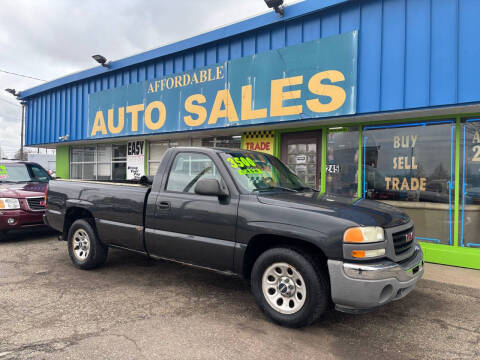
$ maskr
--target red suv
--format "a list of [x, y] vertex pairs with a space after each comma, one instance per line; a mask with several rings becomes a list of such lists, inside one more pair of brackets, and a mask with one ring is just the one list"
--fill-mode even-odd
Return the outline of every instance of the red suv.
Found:
[[46, 170], [36, 163], [21, 162], [0, 160], [0, 239], [5, 238], [7, 232], [11, 230], [45, 225], [42, 219], [46, 206], [46, 201], [45, 196], [48, 186], [48, 182], [52, 179]]

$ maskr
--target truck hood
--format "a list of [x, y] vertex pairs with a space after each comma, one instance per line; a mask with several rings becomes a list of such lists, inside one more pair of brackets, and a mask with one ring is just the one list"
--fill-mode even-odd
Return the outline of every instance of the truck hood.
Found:
[[359, 198], [354, 199], [345, 197], [326, 195], [321, 195], [317, 192], [270, 192], [268, 193], [258, 193], [258, 199], [261, 203], [306, 211], [321, 213], [325, 215], [351, 221], [359, 225], [366, 226], [380, 226], [386, 228], [407, 224], [410, 220], [408, 215], [394, 207], [380, 202]]
[[0, 183], [0, 198], [12, 198], [23, 199], [29, 197], [35, 197], [44, 196], [47, 188], [47, 183], [21, 183], [17, 184], [9, 183]]

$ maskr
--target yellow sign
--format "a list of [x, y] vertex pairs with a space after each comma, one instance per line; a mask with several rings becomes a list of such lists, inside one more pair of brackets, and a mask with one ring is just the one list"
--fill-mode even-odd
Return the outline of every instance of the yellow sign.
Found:
[[[424, 177], [411, 177], [410, 179], [397, 177], [385, 177], [386, 190], [405, 191], [426, 191], [427, 179]], [[411, 154], [415, 153], [415, 148], [418, 138], [418, 134], [407, 134], [409, 135], [393, 136], [393, 149], [411, 149]], [[417, 170], [418, 166], [414, 155], [410, 156], [397, 156], [393, 157], [393, 169], [398, 170]]]
[[274, 154], [274, 131], [259, 131], [255, 132], [245, 133], [243, 139], [243, 149], [263, 152], [272, 155]]

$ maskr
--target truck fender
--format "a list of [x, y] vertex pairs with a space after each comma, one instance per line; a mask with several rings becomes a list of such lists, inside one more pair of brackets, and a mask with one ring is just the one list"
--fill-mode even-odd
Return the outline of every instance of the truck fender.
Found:
[[245, 277], [245, 272], [249, 271], [245, 256], [251, 256], [249, 247], [258, 246], [258, 241], [263, 241], [268, 242], [269, 247], [276, 243], [276, 239], [278, 239], [278, 244], [284, 244], [306, 246], [314, 250], [318, 250], [318, 253], [326, 257], [328, 252], [327, 241], [327, 234], [319, 231], [295, 225], [282, 223], [258, 221], [248, 223], [246, 227], [249, 231], [243, 231], [241, 226], [237, 232], [237, 241], [234, 254], [234, 264], [235, 272]]

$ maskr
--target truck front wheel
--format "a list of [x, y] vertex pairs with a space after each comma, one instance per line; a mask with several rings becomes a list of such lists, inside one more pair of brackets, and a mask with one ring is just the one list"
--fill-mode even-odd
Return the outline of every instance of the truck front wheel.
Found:
[[3, 241], [7, 239], [7, 231], [4, 230], [0, 230], [0, 241]]
[[105, 263], [108, 253], [108, 248], [99, 241], [91, 224], [87, 220], [81, 219], [75, 221], [70, 228], [68, 234], [68, 248], [70, 257], [74, 265], [79, 268], [86, 270], [98, 267]]
[[314, 259], [300, 250], [282, 247], [269, 249], [260, 255], [253, 266], [251, 280], [252, 291], [256, 301], [263, 312], [277, 324], [290, 327], [300, 327], [308, 325], [317, 320], [327, 308], [330, 296], [328, 280]]

